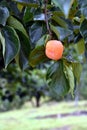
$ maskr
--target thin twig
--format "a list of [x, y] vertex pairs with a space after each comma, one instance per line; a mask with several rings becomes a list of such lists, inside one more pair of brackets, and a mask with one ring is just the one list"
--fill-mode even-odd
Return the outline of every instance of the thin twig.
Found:
[[44, 0], [45, 4], [45, 20], [48, 32], [51, 37], [52, 37], [52, 33], [49, 26], [48, 16], [48, 12], [47, 7], [48, 0]]

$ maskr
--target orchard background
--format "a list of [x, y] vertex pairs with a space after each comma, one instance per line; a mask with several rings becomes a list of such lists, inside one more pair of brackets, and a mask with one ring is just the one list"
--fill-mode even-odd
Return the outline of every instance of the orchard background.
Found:
[[[87, 89], [86, 87], [87, 83], [86, 79], [87, 75], [86, 73], [87, 69], [86, 65], [87, 61], [87, 1], [85, 0], [27, 0], [1, 0], [0, 3], [0, 110], [5, 111], [10, 109], [19, 108], [27, 101], [32, 101], [33, 97], [35, 98], [35, 106], [39, 107], [41, 98], [45, 99], [44, 96], [50, 100], [62, 101], [63, 100], [78, 100], [87, 99]], [[48, 58], [45, 52], [47, 42], [51, 40], [56, 40], [61, 41], [64, 47], [63, 56], [58, 60], [53, 60]]]

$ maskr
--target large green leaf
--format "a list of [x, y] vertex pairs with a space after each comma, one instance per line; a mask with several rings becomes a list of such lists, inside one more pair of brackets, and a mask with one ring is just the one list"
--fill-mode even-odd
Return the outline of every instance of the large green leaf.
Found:
[[66, 28], [58, 27], [60, 26], [55, 26], [51, 24], [50, 26], [52, 31], [55, 33], [58, 39], [63, 40], [69, 36], [72, 35], [73, 32], [70, 30]]
[[74, 75], [78, 83], [80, 82], [80, 78], [82, 70], [82, 66], [81, 63], [75, 62], [73, 62], [72, 65]]
[[45, 34], [46, 34], [46, 25], [43, 23], [41, 22], [37, 23], [39, 22], [35, 22], [29, 29], [29, 33], [32, 47], [33, 49], [35, 46], [37, 41]]
[[12, 16], [11, 15], [8, 19], [8, 25], [11, 26], [17, 30], [21, 32], [28, 38], [28, 35], [24, 27], [21, 22], [20, 22], [15, 18]]
[[51, 93], [54, 93], [52, 94], [58, 97], [63, 97], [67, 92], [68, 94], [70, 87], [69, 89], [69, 84], [67, 80], [63, 71], [63, 65], [62, 61], [57, 61], [59, 62], [56, 62], [52, 65], [51, 66], [48, 70], [47, 73], [47, 79], [50, 79], [49, 86], [49, 90], [50, 88]]
[[29, 62], [31, 66], [36, 66], [37, 64], [42, 62], [48, 59], [45, 54], [45, 45], [50, 38], [50, 35], [49, 34], [45, 34], [47, 35], [43, 35], [36, 43], [36, 46], [35, 47], [30, 54], [29, 58], [30, 56], [29, 61]]
[[74, 80], [75, 82], [74, 78], [74, 74], [73, 71], [72, 64], [67, 62], [63, 62], [64, 70], [65, 75], [69, 83], [70, 88], [69, 92], [71, 93], [72, 97], [74, 96], [73, 91], [74, 93], [74, 85], [75, 87]]
[[66, 18], [68, 17], [69, 13], [71, 7], [73, 2], [75, 1], [73, 0], [52, 0], [52, 1], [55, 5], [56, 6], [60, 8], [60, 9], [64, 14]]
[[72, 59], [73, 58], [68, 59], [70, 58], [65, 59], [67, 58], [63, 58], [63, 61], [65, 64], [66, 65], [70, 66], [69, 65], [73, 67], [71, 67], [75, 78], [78, 83], [80, 82], [80, 78], [82, 70], [82, 66], [80, 62], [77, 61]]
[[21, 49], [16, 58], [16, 60], [17, 64], [21, 67], [20, 68], [24, 70], [25, 69], [28, 67], [28, 62], [29, 56], [31, 49], [29, 42], [29, 39], [25, 37], [25, 36], [22, 32], [18, 31], [17, 32], [19, 36], [20, 41]]
[[67, 23], [61, 18], [57, 16], [59, 15], [55, 14], [52, 16], [52, 18], [57, 24], [58, 22], [58, 26], [59, 25], [62, 27], [67, 28], [68, 27]]
[[85, 19], [81, 24], [80, 28], [80, 32], [84, 39], [87, 44], [87, 20]]
[[29, 58], [29, 56], [31, 49], [29, 38], [26, 37], [21, 31], [17, 31], [18, 36], [19, 36], [21, 47], [22, 50], [26, 58]]
[[45, 55], [45, 49], [43, 45], [41, 46], [39, 46], [34, 49], [30, 54], [29, 59], [29, 64], [33, 67], [37, 65], [42, 62], [47, 60], [47, 57]]
[[9, 12], [7, 8], [5, 7], [0, 7], [0, 24], [4, 26], [6, 25], [7, 18], [9, 17]]
[[6, 68], [7, 66], [15, 57], [18, 53], [20, 48], [20, 42], [18, 36], [16, 32], [12, 27], [6, 26], [1, 30], [1, 32], [5, 40], [5, 44], [3, 39], [1, 42], [2, 42], [3, 49], [3, 51], [4, 49], [3, 54], [5, 65]]
[[85, 46], [84, 39], [83, 38], [79, 40], [77, 44], [75, 44], [75, 48], [78, 54], [83, 54], [85, 51]]
[[27, 53], [26, 56], [28, 57], [29, 56], [30, 46], [29, 37], [24, 27], [17, 19], [12, 16], [10, 16], [8, 20], [8, 24], [17, 30], [17, 31], [19, 35], [20, 40], [22, 45], [22, 47], [25, 53]]
[[24, 54], [25, 53], [21, 50], [23, 49], [21, 49], [17, 56], [15, 58], [16, 62], [21, 69], [24, 70], [27, 68], [28, 68], [29, 65], [28, 60]]

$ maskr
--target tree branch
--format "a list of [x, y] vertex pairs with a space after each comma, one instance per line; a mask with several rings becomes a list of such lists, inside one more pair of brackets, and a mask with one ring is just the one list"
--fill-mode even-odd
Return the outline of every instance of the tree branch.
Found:
[[52, 37], [52, 33], [49, 26], [48, 16], [48, 12], [47, 7], [48, 0], [44, 0], [45, 4], [45, 20], [48, 32], [51, 37]]

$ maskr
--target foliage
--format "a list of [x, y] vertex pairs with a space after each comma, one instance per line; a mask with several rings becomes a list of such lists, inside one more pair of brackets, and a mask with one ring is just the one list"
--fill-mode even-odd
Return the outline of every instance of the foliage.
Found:
[[78, 93], [79, 98], [80, 100], [84, 100], [85, 99], [86, 101], [87, 97], [87, 79], [86, 81], [87, 74], [87, 70], [86, 72], [87, 68], [87, 64], [86, 66], [87, 62], [87, 60], [85, 64], [83, 64], [83, 70], [81, 76], [80, 83], [78, 87], [79, 88]]
[[45, 78], [46, 72], [46, 68], [42, 69], [40, 67], [36, 69], [31, 70], [27, 70], [22, 72], [16, 64], [12, 64], [10, 65], [9, 65], [7, 69], [2, 70], [0, 74], [0, 97], [1, 103], [0, 110], [7, 110], [15, 108], [17, 108], [21, 107], [24, 103], [24, 102], [28, 100], [32, 101], [33, 96], [34, 97], [36, 101], [34, 105], [38, 106], [36, 107], [40, 106], [40, 99], [42, 96], [46, 96], [48, 93], [49, 92], [47, 84]]
[[29, 68], [29, 66], [35, 67], [44, 62], [46, 63], [46, 62], [50, 61], [46, 56], [44, 52], [45, 52], [45, 48], [46, 42], [52, 39], [60, 40], [63, 44], [65, 48], [63, 56], [61, 60], [54, 62], [52, 66], [48, 69], [47, 76], [47, 80], [49, 81], [50, 79], [50, 85], [51, 83], [50, 89], [52, 88], [53, 92], [62, 97], [68, 93], [70, 93], [73, 95], [75, 94], [73, 93], [75, 84], [74, 85], [75, 78], [78, 83], [79, 83], [80, 76], [81, 70], [81, 64], [79, 63], [83, 62], [84, 56], [87, 52], [87, 10], [87, 1], [77, 0], [66, 0], [68, 1], [62, 0], [36, 0], [15, 0], [7, 1], [9, 0], [4, 0], [0, 2], [0, 51], [1, 49], [0, 56], [0, 63], [3, 63], [0, 67], [1, 68], [5, 67], [6, 68], [10, 63], [14, 61], [18, 64], [20, 68], [24, 70], [28, 68]]

